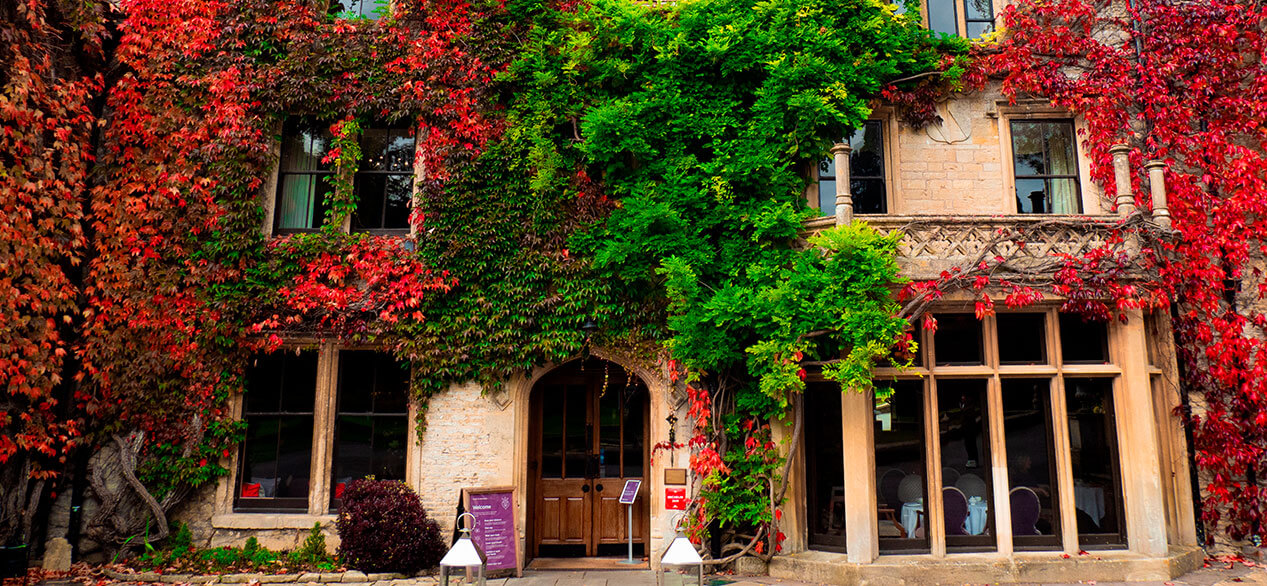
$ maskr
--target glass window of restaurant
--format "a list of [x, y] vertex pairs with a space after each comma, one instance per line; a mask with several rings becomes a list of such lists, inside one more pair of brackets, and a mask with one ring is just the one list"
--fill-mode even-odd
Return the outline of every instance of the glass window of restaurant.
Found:
[[[1113, 397], [1121, 371], [1111, 358], [1108, 325], [1040, 308], [1027, 312], [1003, 313], [980, 320], [970, 313], [938, 313], [936, 331], [919, 331], [920, 351], [910, 368], [876, 368], [873, 407], [875, 479], [879, 550], [882, 554], [997, 551], [1000, 521], [1009, 524], [1012, 550], [1061, 550], [1068, 531], [1082, 549], [1125, 547], [1126, 539]], [[820, 449], [829, 442], [807, 443], [807, 489], [811, 548], [833, 550], [837, 521], [833, 501], [842, 476], [840, 452]], [[840, 447], [841, 428], [828, 421], [836, 396], [810, 385], [806, 399], [806, 439], [835, 434], [835, 447]]]

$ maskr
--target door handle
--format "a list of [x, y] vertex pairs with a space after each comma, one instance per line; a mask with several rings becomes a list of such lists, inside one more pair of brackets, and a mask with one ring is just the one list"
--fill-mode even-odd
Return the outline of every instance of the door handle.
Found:
[[595, 490], [598, 492], [602, 492], [604, 489], [604, 485], [600, 483], [595, 485]]
[[582, 485], [581, 489], [583, 493], [587, 493], [589, 492], [591, 487], [587, 484], [583, 485]]

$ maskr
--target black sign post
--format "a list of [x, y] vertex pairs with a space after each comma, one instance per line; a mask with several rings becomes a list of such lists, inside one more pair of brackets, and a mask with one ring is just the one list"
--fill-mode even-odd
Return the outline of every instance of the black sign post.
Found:
[[632, 511], [633, 506], [640, 488], [641, 480], [635, 479], [628, 479], [625, 483], [620, 497], [619, 502], [627, 506], [627, 524], [628, 546], [628, 558], [620, 563], [631, 564], [639, 564], [642, 562], [633, 560]]

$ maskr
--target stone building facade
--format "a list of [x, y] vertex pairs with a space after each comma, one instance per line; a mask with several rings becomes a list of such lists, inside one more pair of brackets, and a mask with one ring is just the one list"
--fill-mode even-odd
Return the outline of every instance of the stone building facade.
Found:
[[[1168, 579], [1200, 565], [1188, 449], [1174, 409], [1179, 403], [1177, 370], [1167, 316], [1131, 311], [1127, 322], [1092, 326], [1057, 311], [1058, 299], [983, 320], [971, 319], [971, 299], [951, 297], [931, 309], [943, 325], [937, 333], [921, 332], [921, 354], [911, 370], [877, 370], [874, 392], [845, 392], [813, 379], [803, 399], [808, 416], [786, 503], [784, 552], [769, 565], [771, 575], [836, 583], [900, 583]], [[418, 491], [429, 513], [451, 532], [464, 488], [509, 487], [514, 495], [521, 565], [537, 557], [618, 555], [629, 527], [613, 499], [623, 479], [643, 480], [632, 527], [639, 554], [655, 561], [672, 537], [677, 514], [668, 497], [692, 486], [683, 455], [652, 454], [652, 445], [690, 434], [684, 395], [663, 369], [601, 347], [564, 364], [544, 365], [493, 390], [460, 384], [430, 399], [425, 433], [416, 433], [413, 407], [402, 400], [399, 375], [373, 348], [345, 348], [326, 340], [286, 340], [295, 350], [252, 366], [249, 398], [234, 406], [251, 430], [243, 448], [224, 461], [231, 473], [178, 513], [204, 545], [237, 544], [252, 534], [268, 547], [294, 547], [315, 522], [331, 531], [340, 493], [348, 479], [365, 475], [404, 480]], [[917, 131], [899, 124], [891, 108], [877, 106], [871, 122], [846, 140], [851, 147], [813, 169], [806, 202], [824, 213], [805, 227], [807, 233], [845, 221], [865, 221], [883, 231], [903, 231], [900, 262], [911, 279], [929, 278], [978, 257], [1001, 227], [1038, 224], [1024, 253], [1034, 258], [1086, 249], [1117, 216], [1111, 199], [1089, 179], [1089, 162], [1077, 137], [1082, 121], [1041, 101], [1010, 103], [996, 89], [959, 96], [938, 106], [942, 122]], [[322, 139], [312, 128], [288, 127], [280, 131], [279, 168], [262, 191], [267, 233], [303, 229], [312, 218], [306, 162]], [[929, 2], [933, 24], [964, 35], [994, 17], [989, 2]], [[384, 175], [409, 177], [413, 140], [390, 129], [368, 129], [370, 157], [379, 148]], [[387, 187], [374, 230], [408, 233], [408, 224], [391, 219], [392, 195]]]

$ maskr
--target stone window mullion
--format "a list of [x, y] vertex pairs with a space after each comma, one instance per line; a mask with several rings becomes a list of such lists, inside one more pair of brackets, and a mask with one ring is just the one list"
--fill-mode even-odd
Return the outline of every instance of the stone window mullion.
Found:
[[323, 343], [320, 349], [314, 419], [312, 467], [312, 489], [309, 493], [309, 514], [322, 515], [329, 513], [330, 469], [334, 438], [334, 426], [336, 393], [338, 376], [338, 351], [333, 343]]

